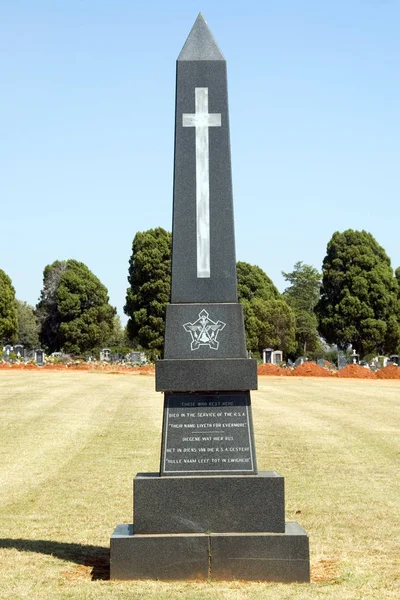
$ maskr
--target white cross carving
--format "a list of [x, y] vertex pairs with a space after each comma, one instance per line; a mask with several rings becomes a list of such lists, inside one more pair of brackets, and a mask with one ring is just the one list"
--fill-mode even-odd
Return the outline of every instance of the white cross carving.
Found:
[[183, 127], [196, 127], [196, 228], [197, 250], [197, 278], [210, 278], [210, 220], [209, 197], [209, 127], [221, 127], [221, 114], [217, 113], [211, 114], [208, 113], [208, 88], [195, 88], [195, 114], [182, 114], [182, 123]]

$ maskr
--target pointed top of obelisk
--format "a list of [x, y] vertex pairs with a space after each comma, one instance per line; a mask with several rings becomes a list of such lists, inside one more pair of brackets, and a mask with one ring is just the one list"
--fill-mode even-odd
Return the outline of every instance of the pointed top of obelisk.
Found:
[[219, 60], [224, 61], [225, 59], [216, 42], [201, 12], [200, 12], [179, 55], [177, 61], [192, 61]]

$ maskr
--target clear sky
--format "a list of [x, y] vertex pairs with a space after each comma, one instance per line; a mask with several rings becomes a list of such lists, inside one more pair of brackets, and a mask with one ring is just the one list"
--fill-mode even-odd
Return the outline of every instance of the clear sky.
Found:
[[175, 74], [175, 61], [200, 10], [227, 59], [237, 259], [261, 266], [282, 292], [286, 285], [280, 271], [290, 271], [298, 259], [320, 269], [331, 234], [350, 228], [370, 231], [387, 252], [394, 268], [400, 265], [400, 123], [399, 116], [400, 2], [393, 0], [246, 0], [171, 0], [167, 1], [109, 0], [2, 0], [0, 28], [0, 182], [1, 255], [0, 266], [12, 279], [18, 298], [36, 305], [42, 285], [43, 268], [55, 260], [74, 258], [85, 263], [108, 288], [111, 302], [123, 317], [129, 259], [134, 233], [159, 226], [171, 231]]

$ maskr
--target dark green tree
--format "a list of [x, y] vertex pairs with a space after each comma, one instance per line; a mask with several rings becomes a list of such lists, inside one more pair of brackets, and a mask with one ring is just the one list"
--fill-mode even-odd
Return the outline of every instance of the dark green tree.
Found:
[[248, 344], [248, 348], [262, 356], [262, 350], [269, 347], [282, 350], [285, 355], [293, 353], [296, 347], [296, 342], [295, 338], [296, 330], [296, 321], [294, 312], [288, 304], [281, 298], [273, 298], [269, 300], [265, 300], [261, 298], [255, 298], [244, 308], [246, 333]]
[[365, 231], [355, 231], [350, 229], [342, 233], [335, 231], [327, 247], [327, 254], [323, 262], [323, 274], [320, 300], [316, 308], [320, 324], [320, 331], [328, 342], [337, 344], [339, 348], [345, 349], [350, 343], [361, 356], [374, 352], [381, 353], [390, 353], [395, 351], [399, 344], [400, 337], [398, 296], [399, 284], [394, 276], [389, 257], [371, 234]]
[[14, 343], [17, 339], [18, 325], [16, 299], [15, 298], [15, 291], [10, 278], [4, 271], [0, 269], [0, 342], [4, 344], [9, 342]]
[[295, 317], [293, 311], [281, 296], [273, 283], [263, 270], [259, 267], [242, 262], [237, 262], [238, 288], [238, 297], [243, 306], [247, 348], [253, 353], [262, 354], [262, 350], [266, 347], [281, 349], [285, 354], [294, 352], [295, 346]]
[[60, 350], [74, 354], [79, 354], [100, 346], [109, 338], [113, 327], [113, 320], [117, 310], [109, 304], [108, 290], [84, 263], [71, 259], [66, 261], [56, 261], [44, 269], [43, 287], [37, 309], [37, 313], [41, 327], [40, 339], [49, 351]]
[[18, 327], [18, 341], [27, 348], [32, 349], [39, 347], [39, 334], [40, 328], [38, 320], [36, 316], [34, 307], [23, 301], [16, 300], [17, 305]]
[[238, 295], [240, 302], [246, 300], [250, 301], [255, 298], [260, 298], [266, 300], [280, 297], [279, 292], [271, 280], [261, 268], [255, 265], [251, 265], [245, 262], [239, 261], [237, 264], [237, 273]]
[[171, 277], [171, 246], [172, 238], [171, 233], [161, 228], [155, 228], [143, 232], [139, 232], [135, 235], [132, 246], [132, 252], [129, 263], [128, 286], [124, 311], [128, 317], [127, 330], [129, 339], [136, 345], [146, 351], [150, 359], [162, 356], [164, 341], [165, 317], [165, 308], [170, 299]]
[[56, 261], [45, 267], [43, 275], [43, 286], [39, 301], [36, 307], [36, 313], [40, 326], [39, 338], [41, 343], [47, 347], [51, 351], [55, 351], [60, 349], [59, 332], [61, 317], [58, 310], [57, 293], [61, 278], [67, 267], [67, 261]]
[[319, 345], [318, 324], [318, 320], [314, 310], [318, 302], [320, 293], [321, 281], [321, 275], [318, 270], [311, 266], [300, 261], [295, 264], [292, 272], [282, 272], [283, 276], [290, 285], [285, 289], [283, 296], [294, 311], [296, 318], [296, 340], [297, 344], [296, 353], [305, 356], [309, 352], [315, 351]]

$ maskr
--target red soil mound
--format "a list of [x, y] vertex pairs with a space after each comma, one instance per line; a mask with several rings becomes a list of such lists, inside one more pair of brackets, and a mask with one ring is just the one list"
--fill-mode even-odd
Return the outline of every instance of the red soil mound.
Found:
[[16, 363], [10, 363], [4, 362], [6, 363], [0, 363], [0, 369], [6, 370], [9, 369], [17, 369], [34, 370], [38, 370], [39, 368], [36, 364], [32, 363], [26, 363], [28, 364], [20, 363], [22, 364]]
[[300, 376], [321, 377], [330, 377], [334, 375], [331, 372], [313, 362], [304, 362], [303, 364], [299, 365], [293, 370], [292, 375], [295, 376]]
[[376, 372], [376, 374], [377, 378], [382, 379], [400, 379], [400, 367], [394, 365], [390, 365], [383, 368]]
[[345, 367], [339, 371], [338, 370], [337, 376], [341, 378], [357, 378], [376, 379], [376, 374], [370, 371], [369, 369], [356, 364], [350, 364]]
[[270, 363], [266, 363], [258, 366], [258, 375], [275, 376], [287, 376], [291, 375], [291, 371], [288, 369], [286, 369]]
[[148, 365], [144, 365], [139, 367], [135, 367], [137, 368], [142, 372], [154, 372], [155, 370], [155, 366], [154, 364], [150, 364]]
[[155, 374], [155, 365], [144, 365], [136, 368], [142, 376], [143, 375], [151, 375]]

